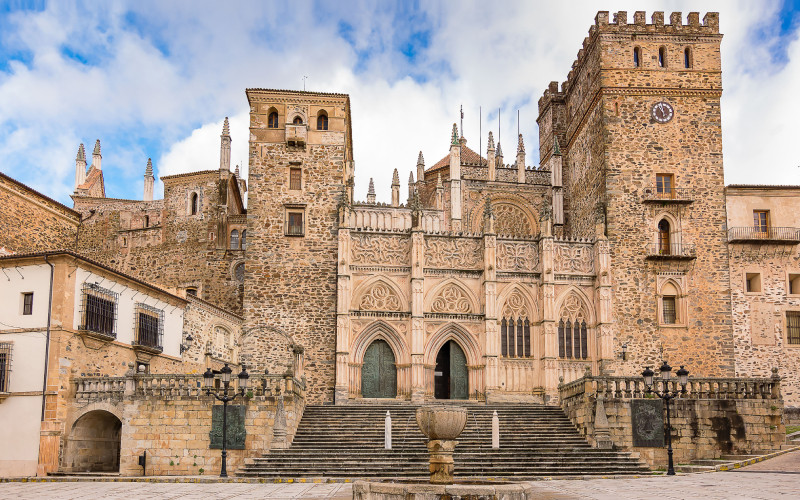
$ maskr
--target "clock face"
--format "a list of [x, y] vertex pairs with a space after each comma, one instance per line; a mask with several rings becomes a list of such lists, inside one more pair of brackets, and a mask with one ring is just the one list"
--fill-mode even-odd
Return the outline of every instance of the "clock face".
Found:
[[669, 103], [661, 101], [653, 105], [651, 112], [652, 116], [654, 120], [660, 123], [667, 123], [672, 119], [674, 115], [674, 111], [672, 107]]

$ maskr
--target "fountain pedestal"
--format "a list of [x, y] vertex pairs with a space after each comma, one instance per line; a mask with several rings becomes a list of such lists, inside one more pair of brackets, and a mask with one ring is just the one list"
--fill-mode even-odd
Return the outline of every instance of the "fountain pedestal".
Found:
[[438, 405], [422, 406], [416, 410], [416, 418], [419, 428], [428, 439], [430, 484], [453, 484], [453, 477], [454, 467], [453, 452], [457, 443], [456, 439], [466, 426], [467, 412], [465, 407]]
[[453, 456], [454, 449], [458, 441], [452, 440], [430, 440], [427, 444], [429, 455], [430, 484], [453, 484], [454, 461]]

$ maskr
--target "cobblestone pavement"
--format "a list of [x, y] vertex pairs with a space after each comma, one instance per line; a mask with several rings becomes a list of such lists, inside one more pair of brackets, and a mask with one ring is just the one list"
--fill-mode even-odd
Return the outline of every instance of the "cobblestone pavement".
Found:
[[[671, 477], [660, 476], [631, 479], [604, 479], [540, 481], [531, 483], [540, 498], [551, 500], [582, 499], [611, 500], [641, 499], [657, 497], [664, 499], [781, 499], [800, 498], [800, 450], [734, 471], [696, 474]], [[267, 498], [280, 499], [306, 498], [311, 499], [351, 499], [351, 485], [339, 483], [320, 484], [194, 483], [96, 482], [12, 482], [0, 484], [0, 499], [21, 499], [36, 498], [59, 499], [153, 499], [208, 500], [228, 498], [245, 499]]]

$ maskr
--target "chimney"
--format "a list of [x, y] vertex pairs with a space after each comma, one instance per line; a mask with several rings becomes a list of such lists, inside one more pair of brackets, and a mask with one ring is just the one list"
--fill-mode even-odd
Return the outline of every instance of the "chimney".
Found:
[[75, 191], [77, 194], [78, 187], [83, 184], [86, 180], [86, 161], [84, 145], [81, 143], [78, 149], [76, 159], [75, 182]]
[[144, 176], [144, 186], [143, 201], [153, 201], [154, 181], [152, 162], [150, 158], [148, 158], [147, 164]]
[[221, 137], [220, 156], [220, 170], [230, 171], [231, 142], [228, 117], [226, 117], [224, 121]]
[[98, 138], [94, 147], [93, 156], [92, 166], [94, 166], [97, 170], [101, 170], [101, 158], [102, 160], [100, 141]]

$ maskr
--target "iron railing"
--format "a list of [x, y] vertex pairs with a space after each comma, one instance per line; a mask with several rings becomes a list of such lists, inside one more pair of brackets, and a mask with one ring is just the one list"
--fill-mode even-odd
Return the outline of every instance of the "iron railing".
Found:
[[644, 189], [643, 194], [643, 201], [652, 201], [673, 202], [677, 203], [684, 202], [690, 202], [694, 200], [693, 188], [665, 188], [649, 187]]
[[135, 339], [131, 344], [136, 347], [145, 347], [160, 352], [164, 351], [162, 345], [164, 321], [164, 311], [142, 303], [137, 303], [135, 310]]
[[663, 259], [674, 258], [691, 259], [696, 257], [696, 250], [694, 245], [681, 243], [675, 243], [671, 244], [654, 244], [649, 247], [647, 251], [647, 257], [650, 258], [665, 258]]
[[733, 227], [728, 229], [728, 239], [730, 242], [741, 241], [762, 241], [767, 242], [772, 241], [800, 243], [800, 228], [788, 227], [754, 227]]
[[79, 326], [79, 330], [93, 332], [104, 337], [112, 338], [116, 338], [117, 303], [118, 303], [119, 294], [108, 289], [103, 288], [96, 284], [92, 283], [83, 283], [82, 290], [81, 310], [80, 312], [81, 322]]

